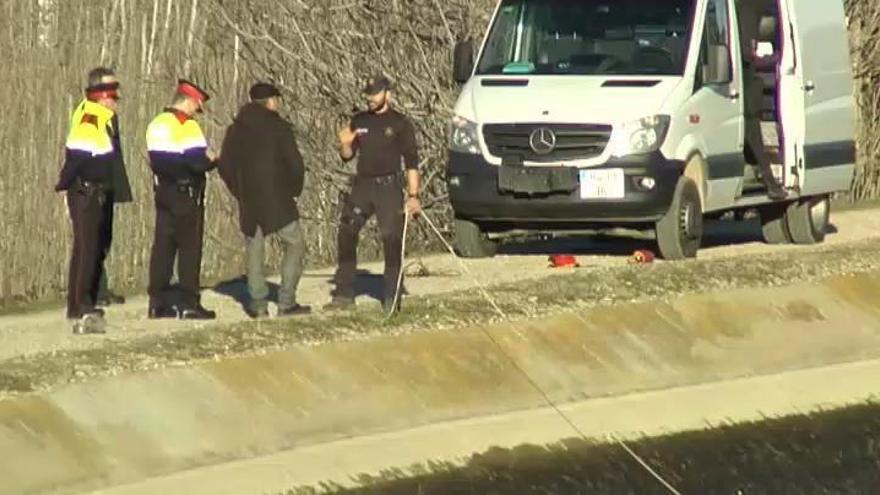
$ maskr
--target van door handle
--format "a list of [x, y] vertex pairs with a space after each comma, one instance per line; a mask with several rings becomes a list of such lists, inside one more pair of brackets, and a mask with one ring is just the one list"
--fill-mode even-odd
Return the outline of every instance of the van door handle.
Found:
[[740, 96], [741, 96], [739, 91], [735, 89], [732, 89], [729, 94], [728, 96], [731, 100], [735, 101], [739, 100]]
[[804, 91], [811, 92], [815, 90], [815, 83], [811, 81], [808, 81], [804, 84], [803, 89]]

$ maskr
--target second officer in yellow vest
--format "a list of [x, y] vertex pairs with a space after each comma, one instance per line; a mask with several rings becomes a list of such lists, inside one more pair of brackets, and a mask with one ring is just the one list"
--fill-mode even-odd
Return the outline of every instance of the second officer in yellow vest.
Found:
[[[206, 92], [191, 82], [180, 79], [173, 103], [151, 122], [147, 131], [147, 144], [151, 167], [154, 174], [156, 217], [154, 241], [150, 261], [149, 288], [149, 318], [214, 319], [217, 314], [202, 307], [200, 297], [200, 271], [204, 225], [204, 204], [206, 173], [216, 167], [216, 157], [209, 151], [206, 139], [199, 125], [193, 118], [196, 113], [201, 113], [202, 105], [210, 98]], [[173, 297], [170, 285], [175, 255], [178, 260], [178, 276], [183, 297]]]

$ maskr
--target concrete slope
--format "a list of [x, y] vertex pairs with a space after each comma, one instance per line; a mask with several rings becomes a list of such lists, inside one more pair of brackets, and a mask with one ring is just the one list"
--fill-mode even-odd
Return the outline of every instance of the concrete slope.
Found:
[[325, 345], [140, 374], [110, 377], [40, 395], [22, 396], [0, 402], [0, 494], [75, 493], [158, 477], [189, 469], [270, 454], [319, 443], [449, 421], [535, 409], [547, 404], [519, 369], [523, 369], [556, 403], [574, 402], [880, 357], [880, 308], [874, 303], [880, 288], [880, 272], [831, 278], [819, 284], [695, 295], [672, 301], [605, 307], [581, 314], [566, 314], [545, 320]]

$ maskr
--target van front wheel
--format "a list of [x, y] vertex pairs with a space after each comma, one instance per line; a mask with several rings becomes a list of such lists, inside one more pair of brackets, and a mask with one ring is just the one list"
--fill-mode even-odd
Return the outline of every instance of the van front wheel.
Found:
[[804, 245], [817, 244], [823, 242], [830, 222], [830, 197], [825, 195], [804, 198], [789, 205], [786, 214], [786, 221], [793, 243]]
[[702, 238], [703, 216], [699, 192], [697, 185], [692, 179], [685, 177], [680, 177], [677, 183], [672, 203], [668, 211], [656, 224], [656, 236], [660, 253], [665, 260], [677, 260], [696, 257]]
[[477, 224], [466, 220], [459, 219], [455, 219], [454, 223], [455, 229], [455, 233], [456, 249], [460, 257], [467, 258], [488, 258], [492, 257], [496, 254], [498, 246], [497, 241], [491, 240], [482, 232]]

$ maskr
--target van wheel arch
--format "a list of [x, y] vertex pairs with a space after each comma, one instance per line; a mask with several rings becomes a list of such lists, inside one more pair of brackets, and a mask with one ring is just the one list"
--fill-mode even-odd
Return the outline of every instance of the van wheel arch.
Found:
[[682, 176], [692, 180], [697, 187], [700, 199], [701, 208], [705, 211], [706, 206], [707, 174], [707, 161], [700, 152], [695, 151], [690, 154], [685, 162], [684, 168], [682, 172]]

